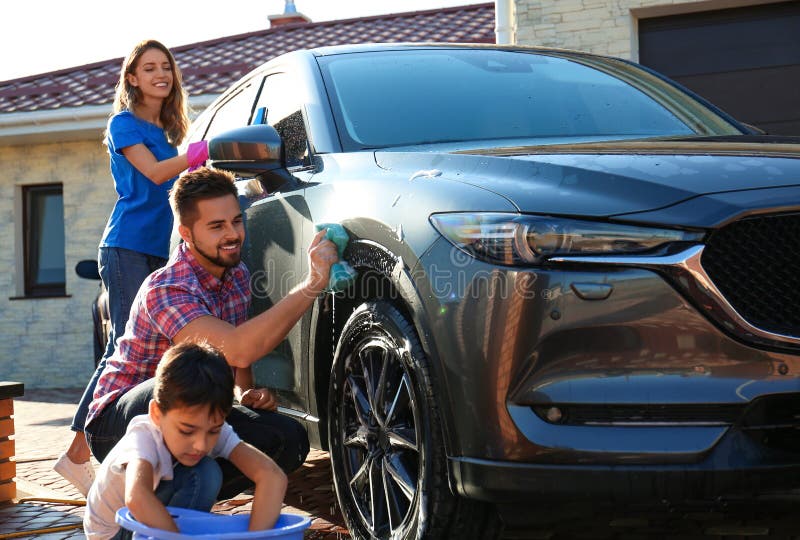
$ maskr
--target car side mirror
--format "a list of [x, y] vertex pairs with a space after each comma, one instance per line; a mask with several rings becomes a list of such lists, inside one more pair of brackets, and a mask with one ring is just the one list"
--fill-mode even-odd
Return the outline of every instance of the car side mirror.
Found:
[[214, 137], [209, 140], [209, 155], [210, 163], [213, 167], [244, 175], [261, 175], [266, 172], [284, 168], [283, 157], [283, 144], [279, 134], [271, 125], [251, 125], [224, 132]]
[[99, 272], [97, 260], [83, 260], [76, 263], [75, 271], [78, 276], [85, 279], [100, 280], [101, 278]]

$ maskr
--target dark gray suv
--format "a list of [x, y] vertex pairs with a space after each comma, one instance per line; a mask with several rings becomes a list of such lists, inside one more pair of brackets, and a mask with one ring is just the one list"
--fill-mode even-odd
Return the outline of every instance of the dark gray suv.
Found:
[[300, 281], [306, 270], [305, 251], [319, 222], [341, 223], [352, 237], [344, 257], [359, 273], [348, 289], [324, 296], [268, 358], [256, 365], [259, 382], [277, 389], [283, 412], [306, 422], [313, 443], [330, 451], [338, 500], [355, 538], [492, 538], [507, 524], [524, 522], [533, 500], [588, 497], [616, 500], [708, 499], [800, 487], [800, 271], [800, 141], [760, 135], [666, 78], [625, 60], [559, 50], [448, 45], [362, 45], [293, 52], [270, 61], [239, 81], [196, 120], [190, 140], [209, 139], [213, 166], [237, 172], [248, 237], [244, 256], [253, 275], [254, 313], [264, 311]]

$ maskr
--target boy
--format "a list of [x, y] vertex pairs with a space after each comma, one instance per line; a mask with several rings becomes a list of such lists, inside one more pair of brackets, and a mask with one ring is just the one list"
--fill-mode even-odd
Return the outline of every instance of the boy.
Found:
[[249, 530], [262, 530], [272, 527], [279, 516], [287, 483], [286, 475], [269, 457], [241, 440], [224, 420], [233, 405], [235, 376], [221, 353], [209, 345], [184, 342], [167, 350], [157, 368], [153, 398], [149, 403], [149, 413], [132, 418], [125, 435], [114, 447], [104, 461], [87, 497], [84, 528], [88, 540], [96, 540], [126, 537], [113, 519], [117, 510], [125, 505], [140, 523], [163, 530], [178, 532], [175, 522], [166, 510], [166, 505], [209, 511], [221, 487], [222, 473], [214, 458], [221, 457], [227, 459], [255, 484], [255, 489]]

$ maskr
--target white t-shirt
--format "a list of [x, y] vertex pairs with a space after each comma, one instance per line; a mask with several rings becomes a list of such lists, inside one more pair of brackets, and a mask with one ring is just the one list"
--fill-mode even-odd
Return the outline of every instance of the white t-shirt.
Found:
[[[88, 540], [106, 540], [111, 538], [121, 529], [115, 522], [116, 511], [124, 506], [125, 482], [125, 468], [128, 463], [137, 459], [144, 459], [153, 465], [154, 491], [162, 478], [170, 481], [173, 477], [173, 462], [172, 457], [164, 442], [160, 429], [151, 422], [148, 415], [135, 416], [130, 422], [125, 435], [114, 447], [103, 462], [88, 494], [83, 526]], [[212, 458], [221, 457], [227, 459], [232, 451], [241, 441], [227, 422], [223, 426], [217, 443], [208, 455]]]

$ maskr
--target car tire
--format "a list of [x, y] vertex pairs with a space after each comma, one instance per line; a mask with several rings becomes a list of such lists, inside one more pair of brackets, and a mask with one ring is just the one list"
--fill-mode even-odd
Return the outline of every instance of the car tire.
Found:
[[94, 363], [95, 369], [105, 354], [108, 343], [110, 328], [110, 315], [108, 307], [108, 293], [101, 284], [100, 290], [92, 306], [93, 330], [94, 337], [93, 341]]
[[460, 498], [450, 492], [440, 413], [434, 397], [435, 390], [427, 360], [413, 325], [391, 304], [381, 301], [364, 303], [354, 311], [344, 326], [335, 354], [328, 397], [328, 427], [330, 455], [335, 489], [344, 518], [353, 539], [382, 538], [402, 539], [435, 538], [485, 539], [499, 536], [501, 527], [493, 506]]

